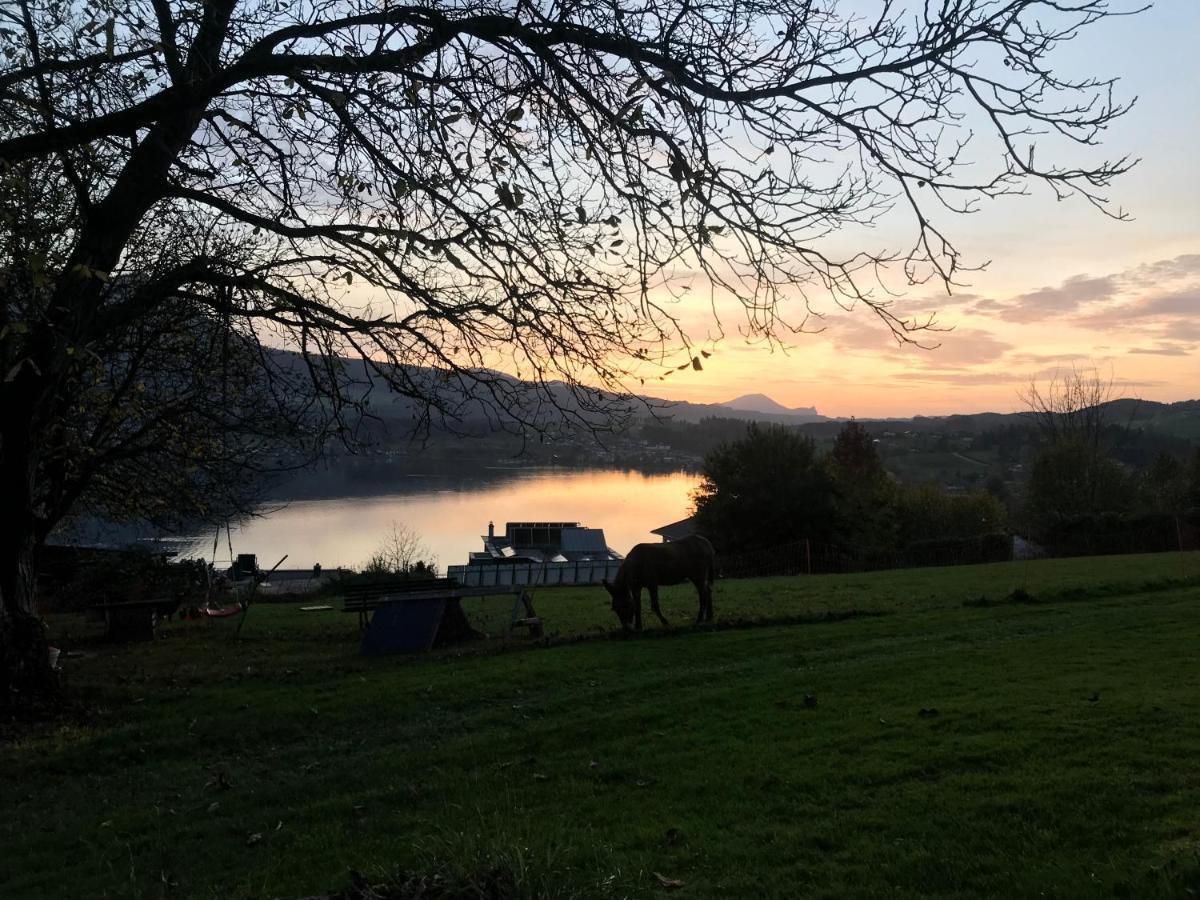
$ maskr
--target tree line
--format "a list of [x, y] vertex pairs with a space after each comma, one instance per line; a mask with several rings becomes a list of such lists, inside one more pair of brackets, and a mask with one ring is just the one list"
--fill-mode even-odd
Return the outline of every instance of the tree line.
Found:
[[[936, 559], [938, 550], [968, 561], [971, 547], [984, 556], [1005, 554], [1008, 534], [1016, 534], [1054, 554], [1186, 549], [1192, 529], [1200, 528], [1200, 448], [1181, 440], [1146, 440], [1156, 453], [1134, 452], [1140, 435], [1108, 419], [1110, 406], [1094, 373], [1075, 371], [1059, 376], [1071, 389], [1051, 382], [1038, 397], [1026, 399], [1031, 411], [1026, 426], [1008, 426], [981, 434], [980, 446], [1002, 443], [1021, 449], [1009, 458], [1025, 460], [1023, 478], [1012, 485], [996, 477], [973, 489], [948, 490], [945, 485], [926, 482], [904, 483], [888, 470], [877, 440], [859, 421], [844, 422], [827, 451], [797, 426], [741, 424], [739, 436], [724, 441], [704, 457], [701, 484], [693, 495], [697, 528], [727, 553], [739, 553], [806, 540], [849, 548], [863, 558], [895, 559], [898, 554]], [[1091, 381], [1091, 392], [1083, 392], [1078, 381]]]
[[[1033, 385], [1023, 395], [1041, 439], [1030, 465], [1022, 503], [1023, 527], [1052, 552], [1087, 552], [1099, 549], [1094, 539], [1109, 538], [1104, 544], [1115, 549], [1185, 549], [1184, 527], [1200, 526], [1200, 447], [1159, 446], [1153, 456], [1129, 454], [1125, 430], [1112, 421], [1112, 382], [1093, 370], [1073, 368], [1059, 373], [1043, 388]], [[1128, 535], [1127, 543], [1116, 539]]]
[[852, 419], [841, 427], [830, 450], [822, 455], [812, 439], [784, 426], [749, 424], [741, 438], [723, 445], [705, 457], [701, 482], [694, 494], [696, 529], [712, 539], [720, 551], [735, 554], [803, 539], [852, 548], [863, 554], [888, 554], [947, 537], [962, 541], [1004, 532], [1007, 526], [1007, 510], [997, 497], [983, 489], [951, 495], [935, 484], [901, 485], [885, 469], [874, 440], [862, 425]]

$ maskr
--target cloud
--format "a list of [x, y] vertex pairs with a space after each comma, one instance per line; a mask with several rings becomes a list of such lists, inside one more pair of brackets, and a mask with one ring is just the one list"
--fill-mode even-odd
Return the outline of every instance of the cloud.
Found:
[[1116, 324], [1137, 319], [1147, 320], [1169, 317], [1191, 317], [1200, 311], [1200, 254], [1185, 254], [1173, 258], [1140, 265], [1120, 272], [1097, 277], [1087, 274], [1072, 275], [1055, 286], [1047, 286], [1005, 299], [979, 298], [967, 304], [963, 309], [974, 314], [1021, 324], [1057, 319], [1092, 328], [1107, 330]]
[[1195, 348], [1193, 344], [1161, 342], [1152, 347], [1135, 347], [1128, 350], [1128, 354], [1172, 356], [1191, 356]]
[[[1023, 353], [1012, 355], [1007, 359], [1012, 365], [1052, 366], [1057, 367], [1066, 366], [1079, 361], [1095, 360], [1095, 354], [1069, 353], [1048, 353], [1044, 354], [1030, 353]], [[1108, 349], [1098, 347], [1093, 349], [1097, 350]]]
[[1018, 322], [1038, 321], [1076, 311], [1084, 305], [1113, 298], [1120, 289], [1120, 277], [1111, 275], [1097, 278], [1086, 275], [1074, 275], [1055, 287], [1044, 287], [1037, 290], [1018, 295], [1003, 304], [999, 310], [1006, 319]]
[[[1144, 378], [1156, 374], [1156, 365], [1165, 371], [1169, 361], [1200, 350], [1200, 253], [1145, 264], [1106, 275], [1077, 274], [1057, 283], [1001, 299], [968, 294], [951, 298], [956, 310], [981, 317], [964, 326], [917, 332], [913, 336], [923, 347], [898, 343], [886, 325], [867, 311], [825, 316], [823, 336], [839, 357], [874, 360], [882, 377], [895, 386], [920, 391], [920, 385], [997, 394], [1049, 376], [1062, 367], [1080, 364], [1122, 366], [1145, 380], [1121, 383], [1121, 390], [1161, 390], [1172, 383]], [[933, 303], [933, 297], [899, 302], [892, 310], [911, 316], [914, 304]], [[991, 322], [1024, 323], [1024, 328], [992, 331]]]
[[951, 294], [941, 293], [918, 298], [907, 298], [903, 301], [905, 308], [922, 311], [934, 311], [967, 305], [985, 299], [980, 294], [965, 292], [958, 292]]
[[855, 314], [827, 316], [824, 321], [825, 329], [823, 333], [837, 349], [850, 352], [867, 350], [871, 355], [896, 356], [899, 350], [896, 338], [891, 331], [877, 316], [866, 311]]
[[894, 380], [906, 383], [952, 384], [966, 386], [1006, 385], [1028, 383], [1030, 376], [1006, 371], [993, 371], [975, 372], [960, 370], [950, 371], [911, 371], [898, 373], [893, 376]]
[[874, 316], [864, 315], [827, 317], [825, 334], [836, 348], [842, 351], [931, 368], [974, 366], [996, 361], [1015, 346], [983, 330], [967, 328], [918, 331], [910, 333], [913, 343], [899, 343], [889, 329]]
[[1140, 316], [1157, 316], [1183, 314], [1192, 316], [1200, 312], [1200, 283], [1182, 291], [1144, 298], [1124, 308], [1130, 314]]
[[1117, 327], [1133, 325], [1139, 328], [1154, 327], [1163, 332], [1162, 337], [1173, 337], [1176, 330], [1189, 331], [1200, 309], [1200, 284], [1194, 284], [1172, 291], [1134, 297], [1124, 302], [1103, 307], [1079, 320], [1082, 326], [1107, 331]]
[[1185, 254], [1172, 259], [1143, 264], [1125, 272], [1124, 277], [1128, 284], [1148, 286], [1160, 284], [1161, 282], [1179, 280], [1194, 276], [1200, 276], [1200, 254]]
[[967, 308], [970, 312], [986, 314], [994, 312], [1002, 312], [1008, 309], [1009, 305], [1006, 302], [993, 299], [984, 298], [973, 303]]
[[1161, 338], [1192, 342], [1200, 342], [1200, 321], [1195, 321], [1191, 319], [1182, 319], [1162, 324], [1161, 330]]
[[[945, 368], [959, 366], [974, 366], [993, 362], [1004, 356], [1015, 345], [998, 339], [990, 333], [982, 330], [962, 328], [938, 333], [931, 336], [937, 339], [939, 345], [935, 348], [922, 352], [921, 363], [934, 368]], [[913, 348], [902, 348], [910, 360]]]

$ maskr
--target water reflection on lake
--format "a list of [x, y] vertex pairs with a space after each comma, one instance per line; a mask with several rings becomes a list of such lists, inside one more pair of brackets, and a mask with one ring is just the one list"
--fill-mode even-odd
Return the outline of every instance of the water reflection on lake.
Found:
[[[266, 568], [288, 553], [286, 568], [358, 566], [369, 557], [394, 522], [414, 528], [435, 557], [442, 572], [447, 565], [466, 563], [468, 552], [482, 549], [481, 537], [492, 520], [501, 531], [506, 521], [573, 521], [604, 529], [610, 546], [624, 554], [637, 542], [661, 540], [649, 531], [688, 515], [689, 493], [699, 481], [692, 473], [646, 474], [630, 471], [578, 471], [535, 469], [486, 470], [486, 480], [465, 480], [445, 475], [409, 476], [402, 492], [363, 497], [295, 501], [232, 529], [233, 553], [255, 553]], [[213, 537], [199, 537], [188, 549], [188, 555], [212, 557]], [[223, 530], [216, 557], [221, 562], [230, 556]]]

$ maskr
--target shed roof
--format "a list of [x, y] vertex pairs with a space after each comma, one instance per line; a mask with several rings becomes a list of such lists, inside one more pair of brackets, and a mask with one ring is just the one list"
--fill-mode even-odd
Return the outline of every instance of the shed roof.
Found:
[[688, 517], [652, 530], [651, 533], [659, 535], [670, 541], [679, 540], [690, 535], [695, 533], [695, 524], [694, 517]]

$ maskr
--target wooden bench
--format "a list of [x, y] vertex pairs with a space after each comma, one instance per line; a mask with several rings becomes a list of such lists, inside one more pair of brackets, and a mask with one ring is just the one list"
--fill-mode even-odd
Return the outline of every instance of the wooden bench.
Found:
[[358, 613], [364, 653], [370, 655], [425, 652], [438, 644], [446, 644], [481, 636], [471, 626], [461, 606], [461, 590], [456, 579], [444, 578], [418, 580], [390, 579], [358, 584], [347, 588], [343, 598], [343, 611]]
[[370, 614], [387, 598], [401, 598], [424, 599], [426, 594], [438, 595], [444, 599], [459, 599], [457, 580], [451, 578], [419, 579], [414, 580], [393, 578], [356, 584], [346, 587], [343, 596], [343, 612], [358, 612], [360, 631], [366, 629]]
[[[347, 586], [343, 595], [343, 611], [358, 613], [360, 631], [364, 633], [364, 653], [427, 651], [434, 643], [449, 643], [481, 635], [471, 626], [460, 603], [464, 596], [485, 596], [497, 593], [496, 587], [462, 587], [453, 577], [421, 580], [384, 579]], [[543, 633], [542, 621], [535, 613], [528, 591], [522, 586], [516, 590], [509, 629], [527, 628], [531, 637], [541, 637]], [[405, 629], [412, 630], [411, 641], [400, 640], [400, 633]], [[405, 649], [384, 649], [384, 644], [405, 645]], [[525, 616], [518, 616], [523, 607]], [[378, 621], [381, 615], [387, 621]]]

